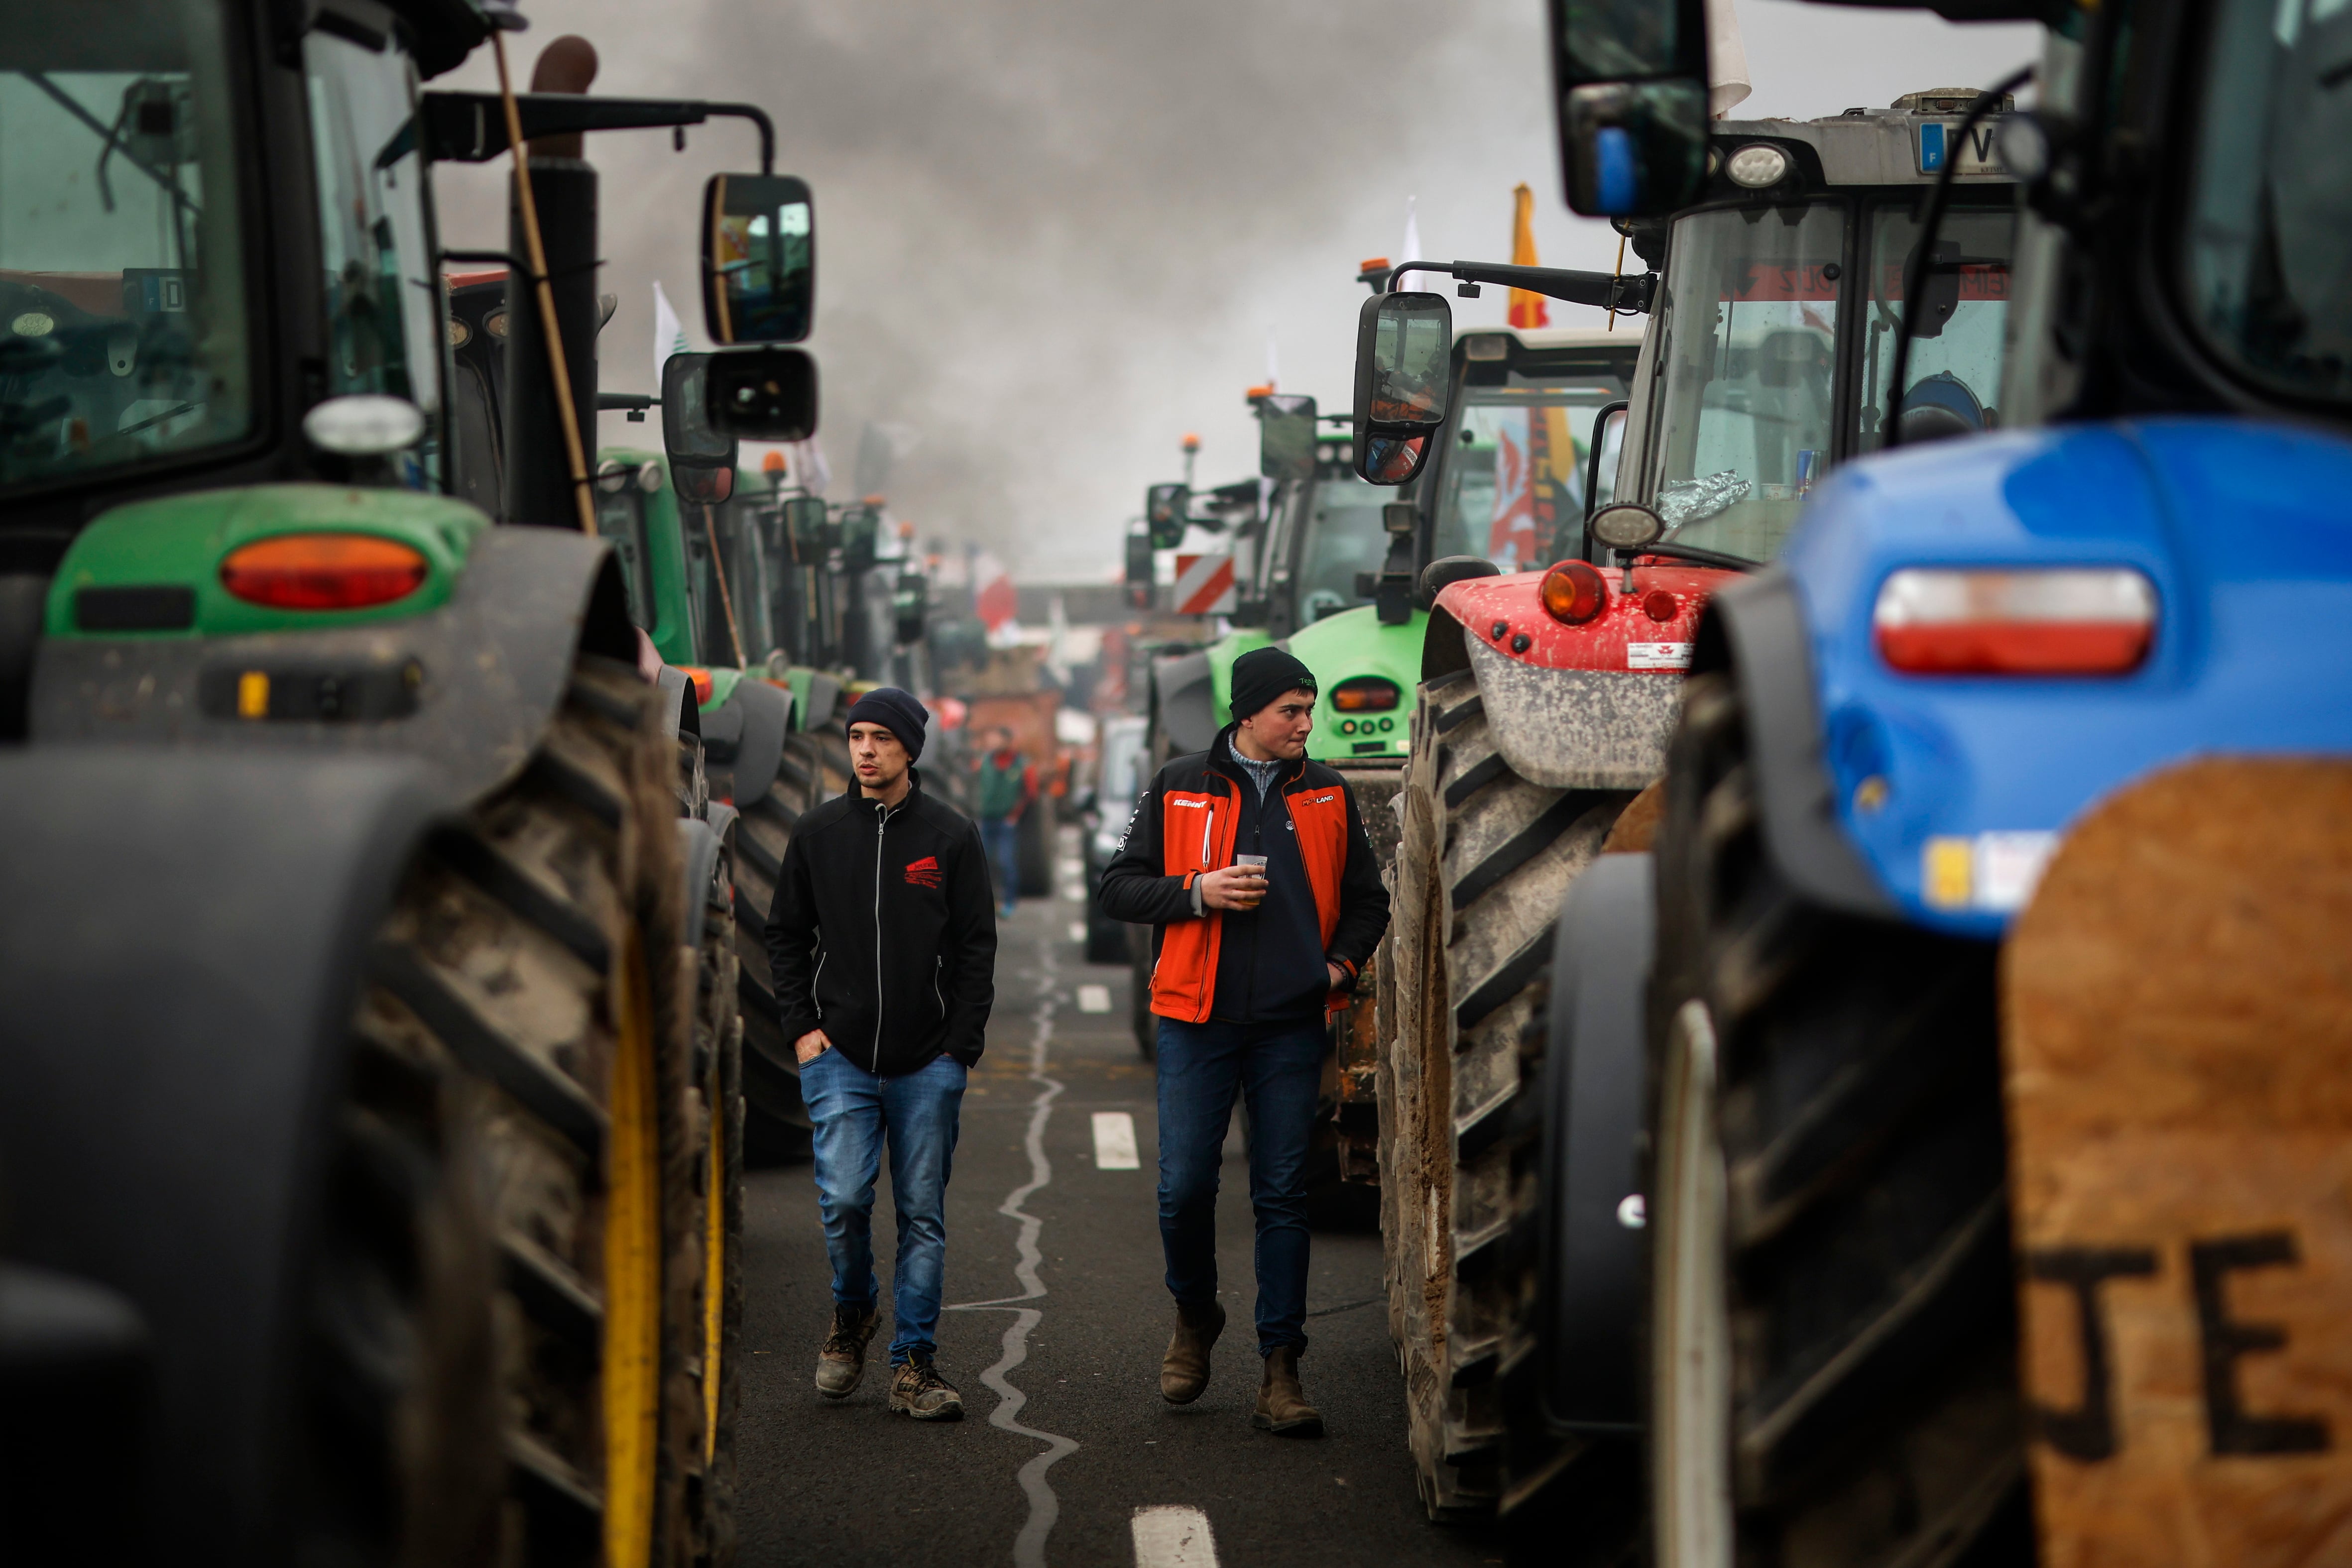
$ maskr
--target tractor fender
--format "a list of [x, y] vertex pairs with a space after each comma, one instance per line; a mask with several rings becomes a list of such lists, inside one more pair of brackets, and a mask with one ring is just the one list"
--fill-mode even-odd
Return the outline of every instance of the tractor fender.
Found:
[[784, 741], [792, 727], [792, 698], [789, 692], [759, 679], [746, 678], [736, 683], [727, 700], [714, 710], [698, 716], [709, 758], [731, 769], [733, 799], [740, 802], [755, 801], [764, 797], [774, 782], [782, 761]]
[[715, 801], [709, 806], [707, 819], [681, 818], [677, 821], [685, 880], [685, 921], [681, 943], [690, 952], [700, 952], [709, 910], [715, 904], [726, 908], [730, 902], [719, 886], [721, 860], [738, 812], [734, 807]]
[[[266, 746], [277, 752], [417, 757], [432, 764], [445, 801], [477, 800], [512, 778], [533, 754], [563, 698], [578, 655], [585, 652], [635, 664], [638, 646], [610, 544], [563, 529], [508, 526], [481, 531], [447, 603], [425, 614], [352, 627], [215, 636], [47, 637], [37, 653], [31, 700], [30, 732], [40, 742], [123, 741], [180, 745]], [[306, 697], [331, 679], [360, 706], [413, 699], [413, 712], [389, 716], [241, 718], [235, 711], [241, 675], [266, 674], [274, 708], [285, 694]]]
[[810, 675], [806, 714], [802, 716], [800, 727], [803, 730], [811, 730], [830, 723], [838, 706], [843, 685], [837, 676], [816, 671]]
[[286, 1471], [308, 1253], [320, 1216], [331, 1117], [349, 1063], [352, 1024], [372, 937], [446, 789], [431, 768], [410, 758], [113, 746], [36, 748], [0, 757], [0, 818], [20, 826], [0, 864], [0, 1172], [10, 1258], [120, 1293], [152, 1335], [153, 1377], [145, 1469], [119, 1487], [170, 1540], [147, 1542], [143, 1559], [240, 1565], [283, 1556]]
[[1654, 945], [1654, 873], [1650, 853], [1601, 855], [1570, 886], [1556, 929], [1543, 1084], [1543, 1131], [1538, 1322], [1540, 1327], [1539, 1398], [1546, 1421], [1557, 1430], [1590, 1434], [1635, 1431], [1641, 1422], [1640, 1339], [1646, 1298], [1645, 1233], [1638, 1167], [1647, 1116], [1645, 998]]
[[1697, 628], [1692, 673], [1729, 670], [1735, 678], [1747, 718], [1749, 739], [1748, 765], [1754, 775], [1765, 842], [1777, 870], [1796, 890], [1818, 904], [1846, 913], [1885, 918], [1896, 917], [1899, 909], [1840, 827], [1831, 777], [1822, 757], [1822, 727], [1803, 609], [1793, 580], [1784, 570], [1775, 566], [1719, 592], [1709, 602]]
[[1206, 751], [1221, 727], [1214, 716], [1214, 699], [1209, 655], [1203, 650], [1154, 658], [1151, 664], [1152, 698], [1160, 721], [1160, 731], [1168, 737], [1171, 756]]

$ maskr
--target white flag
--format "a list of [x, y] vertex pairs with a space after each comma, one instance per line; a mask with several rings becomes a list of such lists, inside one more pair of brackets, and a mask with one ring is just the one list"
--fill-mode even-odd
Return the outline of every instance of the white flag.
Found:
[[1279, 388], [1278, 348], [1276, 329], [1270, 327], [1267, 331], [1265, 349], [1265, 383], [1271, 387]]
[[689, 351], [689, 345], [680, 319], [668, 301], [660, 281], [656, 279], [653, 284], [654, 304], [654, 396], [659, 396], [664, 368], [668, 359], [676, 354]]
[[[1403, 241], [1397, 261], [1400, 266], [1407, 262], [1416, 262], [1423, 260], [1417, 222], [1417, 197], [1409, 196], [1407, 218]], [[1413, 283], [1410, 287], [1420, 287], [1421, 283]]]
[[1732, 0], [1705, 0], [1710, 72], [1708, 104], [1710, 118], [1722, 119], [1734, 107], [1749, 97], [1752, 90], [1742, 31]]

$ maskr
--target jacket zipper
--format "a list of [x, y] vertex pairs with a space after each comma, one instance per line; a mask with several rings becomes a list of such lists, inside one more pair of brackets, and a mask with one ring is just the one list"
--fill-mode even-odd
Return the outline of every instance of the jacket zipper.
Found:
[[1200, 857], [1202, 866], [1204, 871], [1210, 869], [1211, 839], [1213, 823], [1213, 803], [1204, 800], [1203, 830]]
[[879, 1077], [879, 1052], [882, 1040], [883, 1007], [882, 933], [880, 902], [882, 883], [883, 846], [890, 809], [886, 805], [880, 809], [877, 823], [874, 888], [875, 957], [877, 987], [876, 995], [877, 1012], [874, 1040], [872, 1071]]
[[821, 981], [822, 968], [829, 955], [828, 951], [820, 945], [819, 951], [819, 961], [812, 978], [811, 999], [820, 1021], [823, 1017], [821, 998], [818, 994], [818, 987]]
[[943, 975], [943, 957], [935, 957], [935, 979], [934, 984], [935, 1000], [942, 1023], [945, 1018], [944, 1001], [940, 985]]

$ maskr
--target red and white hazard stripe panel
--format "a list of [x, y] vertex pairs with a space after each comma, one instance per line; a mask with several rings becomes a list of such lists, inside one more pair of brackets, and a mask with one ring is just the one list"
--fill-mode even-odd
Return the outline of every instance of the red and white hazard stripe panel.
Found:
[[1177, 578], [1175, 598], [1177, 613], [1191, 615], [1224, 614], [1234, 612], [1237, 599], [1233, 555], [1228, 552], [1176, 557]]

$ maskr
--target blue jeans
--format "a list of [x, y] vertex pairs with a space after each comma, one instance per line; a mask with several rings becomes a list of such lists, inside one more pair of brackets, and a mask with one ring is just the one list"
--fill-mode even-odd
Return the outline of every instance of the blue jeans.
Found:
[[1006, 818], [981, 818], [979, 823], [985, 851], [995, 878], [1000, 910], [1007, 917], [1014, 913], [1020, 883], [1018, 862], [1018, 820]]
[[1246, 1096], [1252, 1202], [1255, 1218], [1256, 1326], [1262, 1356], [1287, 1344], [1302, 1351], [1310, 1237], [1306, 1218], [1306, 1169], [1328, 1036], [1323, 1022], [1279, 1024], [1187, 1023], [1158, 1019], [1159, 1213], [1170, 1292], [1181, 1305], [1202, 1305], [1214, 1300], [1217, 1285], [1214, 1220], [1223, 1149], [1237, 1090]]
[[802, 1093], [812, 1120], [815, 1178], [835, 1301], [871, 1311], [879, 1300], [871, 1243], [871, 1218], [881, 1153], [887, 1131], [897, 1227], [893, 1297], [895, 1330], [889, 1352], [892, 1364], [904, 1364], [911, 1354], [932, 1355], [941, 1303], [946, 1246], [944, 1204], [966, 1082], [966, 1068], [944, 1054], [912, 1073], [877, 1078], [831, 1048], [801, 1067]]

